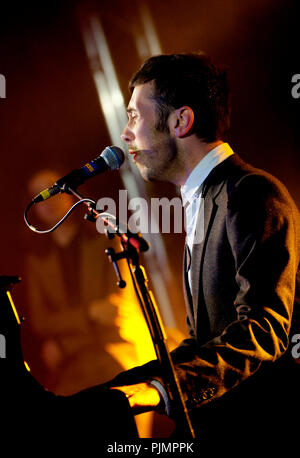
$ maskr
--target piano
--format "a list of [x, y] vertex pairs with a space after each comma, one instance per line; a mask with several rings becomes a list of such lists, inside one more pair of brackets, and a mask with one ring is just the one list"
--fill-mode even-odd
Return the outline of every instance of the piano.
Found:
[[[60, 396], [46, 390], [32, 375], [23, 357], [20, 334], [22, 324], [12, 298], [12, 288], [20, 281], [20, 277], [8, 276], [0, 276], [0, 381], [1, 441], [9, 442], [10, 446], [31, 449], [38, 447], [45, 447], [46, 453], [51, 447], [68, 450], [83, 446], [87, 450], [95, 450], [104, 442], [111, 440], [133, 440], [138, 438], [137, 428], [127, 399], [123, 392], [115, 390], [110, 390], [103, 385], [88, 388], [70, 396]], [[40, 456], [44, 456], [41, 448]]]

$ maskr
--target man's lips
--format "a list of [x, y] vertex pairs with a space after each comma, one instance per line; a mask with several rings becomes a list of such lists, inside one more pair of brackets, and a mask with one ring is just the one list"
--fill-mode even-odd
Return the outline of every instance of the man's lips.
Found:
[[130, 153], [133, 157], [133, 160], [134, 162], [137, 154], [137, 151], [133, 150], [129, 150], [129, 155]]

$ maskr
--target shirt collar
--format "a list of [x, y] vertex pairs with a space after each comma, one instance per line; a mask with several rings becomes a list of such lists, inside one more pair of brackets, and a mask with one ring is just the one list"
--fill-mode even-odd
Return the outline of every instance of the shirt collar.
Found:
[[187, 202], [191, 202], [192, 198], [199, 194], [199, 189], [207, 177], [214, 168], [234, 153], [228, 143], [223, 143], [214, 148], [207, 154], [200, 161], [195, 167], [190, 174], [185, 183], [181, 188], [181, 194], [184, 207]]

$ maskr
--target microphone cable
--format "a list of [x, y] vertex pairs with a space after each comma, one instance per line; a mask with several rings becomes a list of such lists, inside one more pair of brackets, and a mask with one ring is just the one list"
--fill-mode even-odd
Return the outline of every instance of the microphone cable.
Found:
[[24, 215], [24, 219], [26, 224], [29, 228], [31, 230], [36, 233], [41, 234], [45, 234], [50, 233], [57, 229], [71, 214], [75, 209], [78, 206], [83, 203], [88, 204], [88, 203], [93, 205], [94, 206], [96, 205], [94, 200], [87, 198], [82, 198], [73, 205], [67, 212], [52, 228], [44, 230], [40, 230], [33, 226], [29, 221], [27, 216], [30, 209], [35, 203], [33, 200], [28, 204], [25, 210]]

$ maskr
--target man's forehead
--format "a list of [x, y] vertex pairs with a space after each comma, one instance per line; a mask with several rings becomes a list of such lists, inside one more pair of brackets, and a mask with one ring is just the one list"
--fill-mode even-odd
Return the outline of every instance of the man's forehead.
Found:
[[140, 84], [134, 87], [132, 95], [127, 108], [127, 112], [129, 113], [134, 111], [138, 111], [145, 106], [153, 105], [154, 101], [153, 98], [154, 92], [153, 81], [142, 84]]

